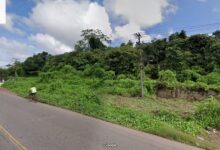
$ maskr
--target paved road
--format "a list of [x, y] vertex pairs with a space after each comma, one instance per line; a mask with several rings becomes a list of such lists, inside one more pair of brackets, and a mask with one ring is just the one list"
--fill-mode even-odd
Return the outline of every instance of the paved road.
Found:
[[8, 139], [7, 138], [3, 133], [0, 133], [0, 150], [18, 150], [18, 148]]
[[[196, 148], [183, 144], [152, 135], [143, 133], [116, 125], [102, 121], [69, 111], [50, 106], [43, 104], [30, 102], [8, 92], [0, 90], [0, 126], [10, 133], [14, 138], [17, 143], [18, 150], [26, 150], [24, 149], [33, 150], [198, 150]], [[12, 146], [8, 139], [8, 136], [0, 136], [0, 150], [12, 150]]]

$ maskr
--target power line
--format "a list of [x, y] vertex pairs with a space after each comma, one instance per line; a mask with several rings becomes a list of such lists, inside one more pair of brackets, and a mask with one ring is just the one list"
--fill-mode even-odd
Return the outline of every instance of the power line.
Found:
[[[179, 32], [181, 30], [185, 30], [188, 34], [191, 33], [198, 31], [206, 31], [201, 33], [202, 34], [209, 34], [213, 32], [215, 31], [213, 30], [219, 30], [217, 29], [218, 27], [220, 31], [220, 22], [216, 22], [216, 23], [205, 24], [192, 26], [178, 27], [173, 29], [174, 31], [172, 32], [176, 33], [174, 32]], [[141, 38], [146, 37], [150, 37], [148, 36], [155, 37], [153, 36], [157, 37], [155, 36], [160, 35], [163, 37], [161, 38], [164, 38], [170, 35], [167, 29], [163, 29], [158, 30], [154, 30], [148, 31], [150, 30], [142, 31], [138, 32], [140, 35], [141, 33]], [[129, 34], [132, 36], [136, 36], [137, 39], [137, 33], [136, 33], [134, 34]], [[177, 30], [179, 27], [179, 31]], [[159, 31], [161, 32], [158, 32]], [[211, 32], [208, 32], [209, 31]]]
[[[181, 26], [177, 27], [172, 28], [175, 30], [191, 30], [201, 28], [205, 28], [209, 27], [218, 26], [220, 27], [220, 22], [216, 22], [216, 23], [205, 24], [192, 26], [187, 26], [179, 27]], [[161, 29], [151, 30], [147, 31], [148, 33], [155, 32], [163, 32], [168, 30], [164, 28], [165, 29], [159, 28]]]
[[[192, 26], [188, 27], [187, 33], [192, 33], [196, 31], [206, 31], [201, 33], [204, 34], [209, 34], [213, 32], [215, 31], [213, 30], [217, 30], [218, 27], [220, 30], [220, 22], [218, 25], [216, 22], [215, 26], [216, 25], [215, 27], [214, 24], [209, 24], [205, 26], [206, 25], [198, 26]], [[156, 29], [153, 33], [153, 31], [148, 31], [144, 32], [142, 31], [143, 34], [142, 33], [142, 37], [148, 37], [149, 34], [150, 35], [158, 35], [165, 36], [169, 36], [169, 34], [167, 30], [164, 30], [164, 32], [156, 32]], [[177, 31], [175, 28], [174, 32], [178, 32], [180, 31]], [[207, 30], [209, 31], [211, 32], [207, 32]], [[147, 33], [148, 35], [143, 35], [146, 34]], [[133, 35], [135, 34], [130, 34]], [[182, 30], [184, 30], [183, 28]], [[192, 28], [193, 27], [195, 28]]]
[[[220, 23], [215, 23], [211, 24], [206, 24], [194, 26], [190, 26], [186, 27], [185, 25], [185, 27], [171, 28], [175, 31], [182, 30], [186, 30], [187, 28], [187, 32], [192, 31], [196, 31], [204, 29], [216, 29], [216, 27], [219, 27], [219, 31], [220, 29]], [[156, 34], [154, 33], [159, 34], [168, 34], [167, 31], [168, 33], [168, 29], [163, 28], [165, 29], [153, 30], [143, 31], [137, 32], [139, 33], [143, 33], [145, 34], [147, 32], [149, 34]], [[143, 36], [141, 37], [145, 36], [146, 35], [141, 35]], [[133, 34], [132, 34], [130, 35], [135, 35]]]

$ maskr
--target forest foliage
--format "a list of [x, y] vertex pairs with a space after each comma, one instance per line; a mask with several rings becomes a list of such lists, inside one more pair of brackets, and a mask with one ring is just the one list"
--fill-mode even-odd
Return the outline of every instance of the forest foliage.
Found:
[[164, 39], [155, 39], [147, 43], [142, 42], [139, 47], [130, 41], [123, 43], [118, 47], [113, 47], [107, 46], [110, 41], [108, 37], [99, 30], [88, 29], [82, 31], [82, 39], [75, 46], [75, 50], [71, 52], [53, 56], [45, 52], [37, 54], [28, 58], [23, 62], [15, 62], [6, 69], [0, 69], [0, 79], [6, 79], [12, 76], [21, 76], [19, 77], [43, 75], [41, 73], [48, 73], [61, 70], [67, 66], [71, 66], [74, 70], [81, 71], [83, 77], [93, 77], [100, 78], [104, 80], [109, 79], [129, 79], [138, 80], [140, 75], [140, 49], [142, 50], [145, 78], [146, 82], [149, 79], [158, 80], [160, 85], [170, 88], [184, 88], [192, 90], [200, 89], [207, 90], [211, 89], [220, 93], [219, 83], [220, 85], [220, 40], [219, 31], [215, 31], [213, 35], [201, 34], [187, 36], [186, 31], [177, 32]]

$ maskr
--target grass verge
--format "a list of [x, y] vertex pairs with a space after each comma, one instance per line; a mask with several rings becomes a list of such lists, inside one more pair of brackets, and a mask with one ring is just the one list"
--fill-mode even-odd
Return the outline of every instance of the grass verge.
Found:
[[[66, 76], [63, 79], [54, 77], [48, 80], [43, 80], [39, 77], [19, 78], [15, 80], [10, 80], [5, 83], [4, 87], [11, 90], [24, 97], [26, 96], [30, 87], [35, 86], [38, 88], [38, 96], [41, 102], [60, 107], [74, 111], [100, 119], [125, 126], [131, 128], [161, 136], [170, 139], [193, 145], [208, 149], [213, 149], [213, 146], [209, 143], [205, 141], [200, 141], [195, 138], [199, 135], [203, 135], [206, 139], [206, 135], [204, 131], [204, 127], [197, 121], [183, 115], [184, 113], [191, 114], [200, 102], [187, 102], [179, 100], [175, 101], [170, 101], [158, 100], [152, 96], [148, 96], [144, 101], [137, 98], [118, 96], [124, 94], [128, 96], [130, 91], [135, 91], [133, 84], [135, 85], [137, 81], [116, 80], [112, 81], [108, 80], [107, 82], [99, 79], [93, 79], [83, 78], [76, 75]], [[112, 86], [113, 91], [115, 90], [114, 84], [112, 84], [117, 82], [118, 93], [113, 95], [111, 93], [111, 89], [108, 87]], [[177, 109], [179, 108], [188, 106], [190, 107], [182, 109]], [[123, 102], [119, 98], [123, 98]]]

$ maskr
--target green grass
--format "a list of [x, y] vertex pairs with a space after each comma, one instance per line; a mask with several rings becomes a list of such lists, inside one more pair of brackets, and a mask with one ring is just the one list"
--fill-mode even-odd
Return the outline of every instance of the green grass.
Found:
[[106, 103], [112, 103], [119, 106], [124, 107], [128, 107], [138, 111], [149, 113], [161, 110], [171, 111], [177, 113], [181, 114], [184, 116], [194, 112], [201, 102], [195, 101], [190, 101], [179, 99], [171, 99], [159, 98], [155, 96], [147, 96], [143, 99], [141, 99], [137, 97], [125, 97], [116, 95], [112, 95], [106, 94], [107, 95], [102, 95], [102, 99], [104, 99]]
[[90, 78], [80, 77], [80, 73], [69, 73], [55, 72], [51, 74], [50, 73], [42, 74], [38, 77], [18, 78], [15, 80], [10, 80], [5, 83], [4, 87], [13, 91], [24, 97], [27, 96], [29, 88], [33, 86], [36, 86], [38, 90], [38, 97], [41, 102], [60, 107], [74, 111], [101, 119], [107, 121], [125, 126], [131, 128], [161, 136], [167, 138], [194, 145], [206, 148], [212, 147], [205, 142], [196, 140], [196, 136], [201, 135], [206, 136], [203, 124], [197, 120], [198, 118], [194, 117], [194, 113], [197, 109], [201, 102], [191, 102], [183, 100], [174, 100], [158, 99], [153, 95], [156, 81], [148, 80], [145, 82], [150, 83], [145, 87], [146, 95], [146, 99], [141, 99], [135, 96], [139, 95], [139, 81], [129, 79], [105, 80], [94, 78]]
[[199, 122], [204, 128], [209, 127], [213, 127], [219, 129], [220, 129], [220, 102], [215, 100], [215, 99], [211, 97], [212, 98], [207, 99], [205, 102], [201, 103], [196, 111], [194, 116], [196, 121], [197, 119]]

